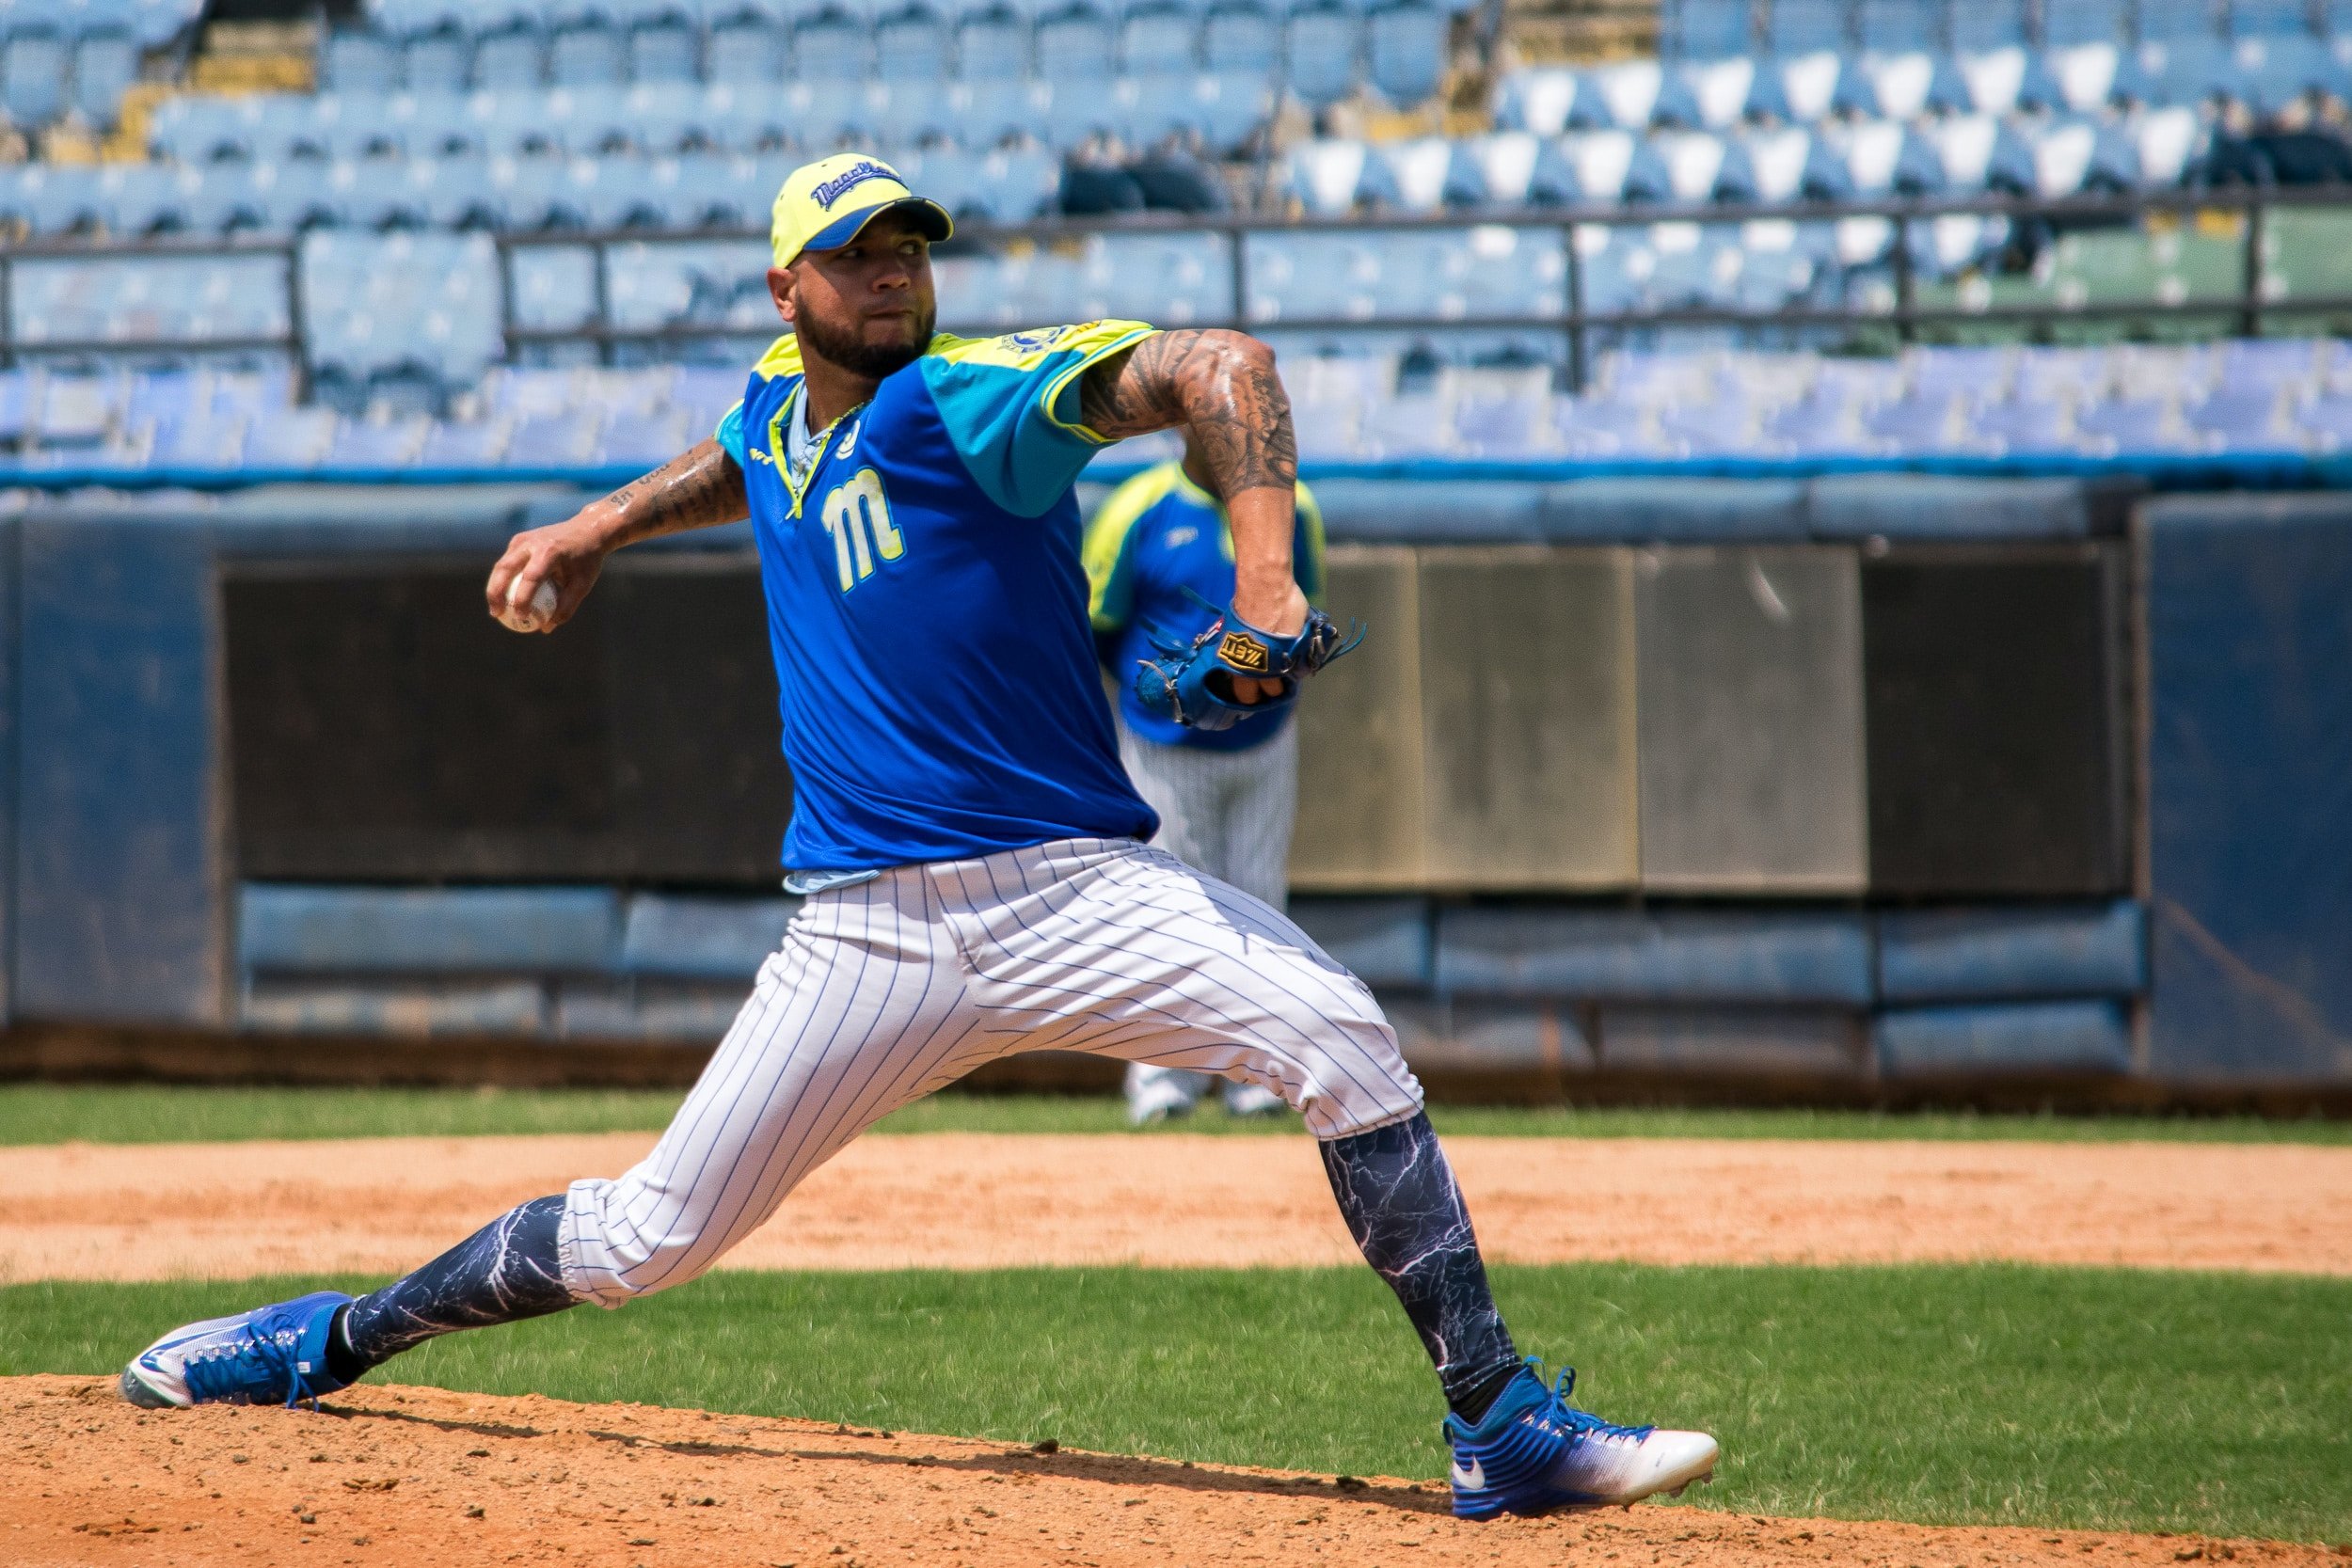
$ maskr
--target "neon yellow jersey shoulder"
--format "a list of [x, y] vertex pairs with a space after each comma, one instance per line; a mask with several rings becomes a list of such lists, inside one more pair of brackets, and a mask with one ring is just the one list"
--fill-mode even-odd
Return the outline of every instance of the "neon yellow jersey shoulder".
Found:
[[948, 437], [976, 483], [997, 505], [1019, 515], [1041, 515], [1057, 502], [1107, 438], [1085, 426], [1079, 411], [1079, 379], [1089, 368], [1152, 336], [1157, 329], [1136, 321], [1101, 321], [974, 340], [940, 334], [919, 365]]
[[[776, 338], [755, 366], [753, 373], [766, 383], [801, 375], [803, 370], [798, 341], [794, 335], [787, 334]], [[713, 433], [713, 437], [740, 466], [746, 464], [746, 443], [742, 428], [742, 404], [739, 399], [723, 416]]]

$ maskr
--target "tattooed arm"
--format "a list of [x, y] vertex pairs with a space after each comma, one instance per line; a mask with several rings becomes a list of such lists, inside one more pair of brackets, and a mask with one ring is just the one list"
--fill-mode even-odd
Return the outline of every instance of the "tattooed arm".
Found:
[[[572, 617], [592, 589], [606, 556], [626, 545], [666, 534], [737, 521], [749, 514], [744, 477], [736, 461], [714, 440], [706, 440], [678, 458], [587, 506], [565, 521], [516, 535], [492, 571], [485, 591], [490, 615], [513, 630], [550, 632]], [[554, 588], [557, 602], [552, 612], [542, 616], [531, 608], [543, 584]]]
[[[1115, 439], [1183, 426], [1211, 488], [1226, 506], [1233, 538], [1236, 574], [1233, 613], [1264, 630], [1289, 636], [1303, 627], [1308, 605], [1295, 579], [1293, 554], [1297, 452], [1290, 408], [1270, 348], [1245, 334], [1228, 330], [1183, 330], [1160, 333], [1090, 369], [1081, 382], [1082, 420], [1096, 434]], [[1236, 681], [1245, 702], [1279, 691], [1280, 682]]]

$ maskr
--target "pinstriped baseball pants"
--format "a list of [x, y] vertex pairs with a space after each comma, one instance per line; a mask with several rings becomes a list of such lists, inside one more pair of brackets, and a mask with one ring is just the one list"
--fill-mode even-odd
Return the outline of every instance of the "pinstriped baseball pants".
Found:
[[620, 1179], [581, 1180], [568, 1188], [559, 1243], [564, 1283], [576, 1297], [609, 1306], [692, 1278], [769, 1217], [798, 1182], [879, 1118], [995, 1057], [1050, 1047], [1240, 1076], [1279, 1092], [1319, 1139], [1342, 1138], [1411, 1117], [1423, 1098], [1371, 992], [1274, 909], [1135, 840], [1069, 840], [963, 861], [904, 867], [808, 898], [706, 1070], [652, 1153]]

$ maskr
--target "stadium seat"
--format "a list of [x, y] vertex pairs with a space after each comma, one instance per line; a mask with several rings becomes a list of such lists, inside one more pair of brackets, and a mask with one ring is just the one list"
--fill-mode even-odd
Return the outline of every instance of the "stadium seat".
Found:
[[2237, 91], [2258, 117], [2275, 117], [2300, 99], [2315, 94], [2342, 101], [2352, 97], [2352, 50], [2343, 58], [2308, 33], [2243, 37], [2233, 45], [2232, 72]]
[[770, 86], [786, 76], [787, 51], [787, 33], [771, 19], [755, 9], [736, 9], [714, 20], [707, 35], [707, 74], [712, 83], [759, 87]]
[[1128, 8], [1119, 28], [1119, 53], [1121, 70], [1139, 77], [1189, 75], [1200, 64], [1200, 19], [1185, 0], [1153, 0]]
[[1844, 170], [1832, 159], [1813, 132], [1801, 126], [1750, 129], [1740, 138], [1747, 178], [1756, 198], [1767, 203], [1785, 203], [1805, 198], [1832, 199], [1848, 180]]
[[1669, 198], [1689, 203], [1751, 198], [1756, 192], [1739, 146], [1708, 131], [1662, 132], [1649, 139], [1648, 147], [1664, 169]]
[[[1641, 133], [1664, 119], [1687, 125], [1697, 119], [1695, 104], [1687, 104], [1667, 92], [1670, 80], [1656, 60], [1634, 60], [1596, 67], [1585, 77], [1589, 92], [1579, 95], [1578, 107], [1589, 106], [1598, 113], [1586, 119], [1572, 117], [1571, 123], [1580, 129], [1612, 127]], [[1676, 78], [1671, 85], [1678, 90], [1682, 84]]]
[[1557, 146], [1575, 181], [1581, 200], [1613, 202], [1668, 199], [1672, 191], [1671, 179], [1661, 161], [1645, 141], [1621, 130], [1574, 133], [1558, 139]]
[[2146, 186], [2180, 185], [2210, 145], [2210, 133], [2194, 110], [2184, 106], [2140, 111], [2129, 121], [2128, 130], [2137, 160], [2140, 183]]
[[471, 53], [468, 37], [453, 24], [445, 24], [410, 34], [402, 44], [402, 82], [408, 91], [421, 93], [455, 93], [467, 87]]
[[307, 472], [322, 464], [335, 437], [339, 418], [331, 408], [314, 406], [287, 409], [249, 423], [240, 461], [244, 467], [264, 471]]
[[1484, 200], [1499, 206], [1547, 206], [1572, 203], [1579, 196], [1573, 169], [1565, 163], [1553, 140], [1526, 130], [1498, 131], [1466, 141], [1464, 148], [1484, 184]]
[[2111, 124], [2080, 119], [2058, 120], [2033, 129], [2028, 139], [2034, 174], [2034, 190], [2042, 197], [2058, 198], [2097, 190], [2128, 191], [2138, 182], [2137, 150]]
[[1883, 55], [1924, 54], [1942, 50], [1946, 45], [1943, 11], [1947, 8], [1936, 0], [1859, 0], [1855, 9], [1859, 48], [1866, 54]]
[[1212, 71], [1270, 75], [1281, 59], [1281, 31], [1272, 9], [1252, 0], [1221, 0], [1209, 8], [1201, 23], [1201, 56], [1204, 66]]
[[926, 4], [890, 4], [877, 18], [874, 32], [876, 72], [886, 81], [935, 82], [946, 79], [950, 34], [946, 19]]
[[523, 14], [511, 14], [485, 29], [475, 40], [469, 81], [474, 87], [495, 91], [521, 89], [538, 86], [544, 78], [548, 40], [537, 20]]
[[690, 11], [681, 7], [651, 15], [641, 15], [628, 24], [626, 36], [628, 78], [638, 84], [690, 84], [699, 79], [703, 40]]
[[430, 415], [414, 413], [403, 416], [339, 420], [321, 462], [324, 467], [348, 470], [394, 471], [414, 466], [435, 424]]
[[1677, 100], [1689, 105], [1698, 126], [1719, 132], [1732, 128], [1748, 115], [1757, 78], [1756, 61], [1747, 55], [1718, 58], [1688, 59], [1676, 63], [1672, 73], [1677, 85]]
[[958, 19], [955, 31], [957, 76], [970, 83], [1008, 84], [1028, 74], [1030, 56], [1030, 32], [1025, 16], [1007, 0], [968, 12]]
[[321, 87], [334, 91], [388, 94], [398, 89], [401, 82], [401, 57], [397, 44], [384, 34], [368, 26], [336, 28], [327, 33], [321, 48], [319, 78]]
[[1793, 123], [1811, 124], [1826, 119], [1840, 103], [1840, 87], [1846, 69], [1846, 56], [1824, 49], [1804, 55], [1782, 56], [1767, 60], [1753, 92], [1753, 108]]
[[1713, 59], [1747, 55], [1756, 42], [1749, 0], [1670, 0], [1661, 27], [1661, 53], [1683, 59]]
[[2022, 49], [2028, 41], [2026, 0], [1968, 0], [1950, 6], [1948, 16], [1948, 47], [1957, 55], [1976, 54], [2014, 47]]
[[791, 30], [794, 78], [804, 83], [840, 84], [864, 80], [869, 66], [871, 34], [862, 19], [844, 9], [830, 6], [813, 14], [803, 16]]
[[2014, 112], [2028, 96], [2041, 98], [2042, 77], [2036, 60], [2021, 45], [2003, 44], [1978, 51], [1962, 51], [1953, 57], [1953, 70], [1966, 102], [1965, 106], [1979, 114], [2005, 115]]
[[1575, 70], [1565, 67], [1535, 67], [1507, 72], [1498, 86], [1493, 120], [1500, 129], [1528, 132], [1543, 137], [1554, 136], [1568, 129], [1576, 104], [1583, 89], [1583, 77]]
[[1962, 194], [1987, 190], [2031, 191], [2035, 182], [2030, 150], [2004, 121], [1986, 114], [1955, 116], [1924, 124], [1917, 133], [1933, 155], [1942, 188]]
[[1082, 85], [1098, 89], [1114, 74], [1115, 37], [1113, 24], [1104, 10], [1077, 0], [1040, 15], [1032, 33], [1037, 75], [1050, 83]]
[[1330, 0], [1295, 8], [1287, 22], [1285, 62], [1287, 82], [1292, 92], [1311, 109], [1325, 107], [1346, 97], [1355, 88], [1361, 32], [1361, 18], [1339, 0]]
[[1450, 19], [1440, 8], [1424, 0], [1394, 0], [1371, 10], [1365, 18], [1366, 73], [1372, 87], [1391, 103], [1403, 109], [1422, 105], [1436, 94], [1448, 62], [1447, 36]]
[[1391, 193], [1394, 205], [1406, 212], [1426, 214], [1450, 206], [1476, 206], [1485, 197], [1485, 179], [1477, 165], [1459, 145], [1442, 136], [1427, 136], [1384, 145], [1376, 152], [1388, 168], [1387, 187]]
[[2046, 52], [2042, 60], [2042, 78], [2049, 86], [2049, 106], [2074, 114], [2096, 114], [2121, 102], [2146, 98], [2148, 87], [2138, 76], [2136, 55], [2110, 42], [2099, 41], [2058, 47]]
[[122, 95], [136, 78], [138, 68], [138, 44], [127, 27], [113, 27], [83, 34], [73, 46], [73, 108], [94, 128], [110, 129], [117, 123]]
[[627, 35], [600, 7], [589, 5], [583, 0], [565, 0], [552, 10], [557, 23], [547, 41], [547, 79], [557, 87], [594, 88], [616, 87], [628, 78]]
[[1931, 110], [1964, 106], [1965, 83], [1957, 81], [1938, 57], [1921, 51], [1900, 54], [1877, 54], [1861, 55], [1840, 80], [1841, 105], [1859, 113], [1891, 119], [1913, 120]]
[[9, 37], [0, 56], [0, 103], [15, 125], [38, 127], [58, 119], [66, 105], [65, 88], [68, 72], [68, 48], [62, 36], [50, 30], [25, 30]]
[[2102, 42], [2123, 44], [2129, 34], [2124, 0], [2041, 0], [2043, 47], [2056, 48], [2075, 44]]
[[1319, 215], [1345, 215], [1361, 203], [1376, 199], [1386, 172], [1365, 142], [1343, 138], [1321, 138], [1299, 145], [1290, 158], [1290, 188], [1310, 213]]
[[1848, 50], [1850, 43], [1846, 24], [1846, 8], [1842, 0], [1773, 0], [1767, 14], [1766, 47], [1769, 53], [1787, 58], [1825, 52], [1835, 54]]

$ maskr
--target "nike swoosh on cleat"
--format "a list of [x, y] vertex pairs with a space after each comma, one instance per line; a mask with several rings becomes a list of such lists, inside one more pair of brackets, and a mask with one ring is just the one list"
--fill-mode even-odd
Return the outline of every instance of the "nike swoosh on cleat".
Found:
[[1450, 1473], [1453, 1485], [1458, 1489], [1474, 1491], [1483, 1489], [1486, 1485], [1482, 1460], [1474, 1459], [1466, 1469], [1457, 1460], [1453, 1465]]

